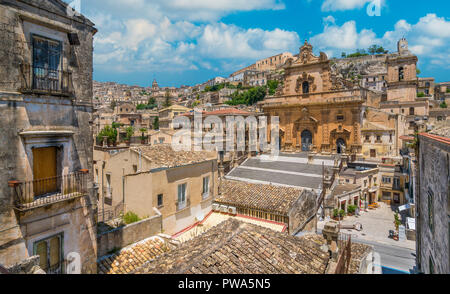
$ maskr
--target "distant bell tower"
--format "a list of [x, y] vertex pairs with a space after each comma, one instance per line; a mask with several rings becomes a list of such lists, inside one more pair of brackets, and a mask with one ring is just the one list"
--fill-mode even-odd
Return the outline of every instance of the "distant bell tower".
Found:
[[152, 88], [153, 90], [158, 91], [159, 89], [158, 83], [157, 83], [156, 79], [154, 79], [152, 84]]
[[410, 52], [408, 48], [408, 40], [407, 42], [406, 38], [403, 38], [399, 40], [397, 44], [397, 47], [399, 55], [406, 55], [410, 54]]

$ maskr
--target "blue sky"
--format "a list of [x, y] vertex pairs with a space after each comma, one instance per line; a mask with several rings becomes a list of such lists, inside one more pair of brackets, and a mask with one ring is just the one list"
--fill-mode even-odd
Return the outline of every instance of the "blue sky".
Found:
[[[156, 78], [161, 86], [195, 85], [217, 76], [227, 76], [232, 72], [259, 59], [287, 51], [296, 53], [306, 38], [313, 44], [316, 55], [322, 50], [330, 57], [339, 57], [342, 52], [352, 53], [359, 48], [367, 48], [373, 44], [381, 45], [391, 51], [396, 51], [396, 41], [404, 36], [409, 40], [411, 50], [419, 57], [419, 67], [422, 77], [435, 77], [437, 82], [450, 81], [450, 1], [426, 0], [237, 0], [81, 0], [81, 12], [94, 22], [99, 31], [95, 37], [94, 68], [94, 79], [147, 86]], [[367, 5], [380, 3], [380, 16], [368, 16]]]

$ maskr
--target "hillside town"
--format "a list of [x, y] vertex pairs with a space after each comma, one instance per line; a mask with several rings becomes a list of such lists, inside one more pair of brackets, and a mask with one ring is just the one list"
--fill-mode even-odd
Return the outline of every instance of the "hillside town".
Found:
[[[419, 57], [411, 52], [407, 38], [398, 38], [396, 52], [389, 52], [380, 47], [368, 54], [357, 54], [333, 58], [315, 50], [308, 40], [301, 41], [297, 52], [284, 52], [261, 59], [224, 77], [218, 76], [193, 86], [165, 87], [158, 83], [158, 77], [149, 77], [147, 87], [93, 80], [94, 39], [98, 31], [94, 23], [82, 15], [66, 16], [67, 3], [60, 1], [4, 0], [0, 5], [0, 105], [0, 273], [53, 274], [366, 274], [404, 273], [450, 274], [449, 198], [450, 158], [450, 82], [436, 82], [434, 77], [422, 77], [418, 68]], [[268, 127], [253, 137], [250, 132], [252, 122], [267, 121]], [[228, 140], [241, 128], [244, 133], [242, 143]], [[263, 142], [279, 151], [275, 159], [269, 150], [257, 147]], [[188, 149], [176, 150], [181, 138], [188, 139]], [[229, 129], [229, 118], [243, 123]], [[214, 147], [205, 149], [207, 136]]]

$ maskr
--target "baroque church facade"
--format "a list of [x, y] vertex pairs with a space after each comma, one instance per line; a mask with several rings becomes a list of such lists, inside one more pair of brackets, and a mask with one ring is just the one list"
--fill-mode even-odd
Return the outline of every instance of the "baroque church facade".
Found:
[[324, 153], [342, 153], [361, 154], [362, 149], [361, 140], [361, 126], [365, 91], [356, 84], [336, 76], [331, 72], [330, 61], [325, 53], [321, 52], [319, 56], [315, 56], [311, 45], [306, 41], [300, 49], [300, 53], [296, 59], [288, 59], [284, 67], [285, 73], [284, 84], [278, 88], [276, 94], [272, 97], [268, 97], [260, 103], [263, 110], [268, 116], [278, 116], [280, 120], [280, 147], [282, 151], [308, 151]]

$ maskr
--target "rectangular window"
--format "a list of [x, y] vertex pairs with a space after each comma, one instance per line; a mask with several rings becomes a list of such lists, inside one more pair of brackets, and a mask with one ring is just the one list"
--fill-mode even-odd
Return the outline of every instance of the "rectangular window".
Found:
[[159, 194], [157, 197], [157, 203], [158, 207], [162, 207], [163, 205], [163, 194]]
[[344, 116], [342, 115], [337, 115], [337, 121], [343, 121], [344, 120]]
[[203, 186], [202, 195], [204, 199], [209, 197], [209, 175], [208, 177], [204, 177], [203, 180]]
[[394, 177], [393, 186], [394, 184], [394, 189], [400, 189], [400, 178], [398, 177]]
[[180, 207], [184, 208], [186, 205], [186, 190], [187, 184], [185, 183], [178, 185], [178, 199], [179, 209]]
[[63, 269], [63, 254], [62, 250], [63, 234], [61, 234], [42, 240], [38, 241], [33, 244], [33, 251], [34, 255], [39, 255], [40, 259], [40, 267], [47, 273], [61, 274]]
[[391, 181], [391, 177], [387, 177], [383, 176], [382, 178], [382, 182], [385, 184], [390, 184], [392, 180]]
[[56, 91], [61, 90], [60, 75], [61, 66], [62, 46], [61, 42], [33, 35], [32, 37], [33, 51], [33, 89], [44, 90], [51, 90]]

